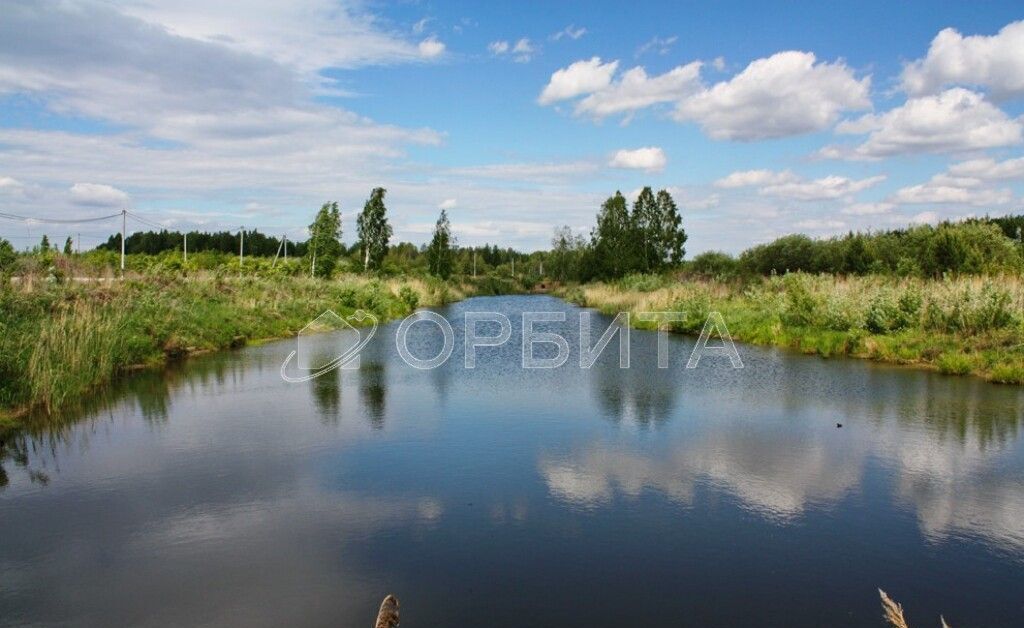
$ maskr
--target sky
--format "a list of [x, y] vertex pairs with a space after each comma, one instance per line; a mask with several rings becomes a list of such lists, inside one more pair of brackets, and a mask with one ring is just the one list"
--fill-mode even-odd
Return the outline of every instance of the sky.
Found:
[[[783, 4], [752, 2], [541, 3], [293, 1], [5, 0], [0, 5], [0, 213], [77, 221], [126, 209], [170, 229], [233, 230], [242, 225], [299, 239], [322, 202], [339, 201], [347, 243], [355, 240], [355, 218], [373, 187], [384, 186], [395, 240], [425, 243], [441, 208], [447, 209], [460, 245], [493, 243], [529, 251], [546, 247], [559, 224], [587, 235], [602, 201], [619, 189], [632, 199], [644, 185], [670, 190], [682, 210], [690, 254], [711, 250], [735, 252], [795, 231], [817, 236], [1020, 211], [1024, 180], [1024, 7], [1018, 2], [870, 2]], [[0, 235], [19, 248], [80, 233], [84, 249], [119, 229], [118, 220], [56, 225], [0, 220]]]

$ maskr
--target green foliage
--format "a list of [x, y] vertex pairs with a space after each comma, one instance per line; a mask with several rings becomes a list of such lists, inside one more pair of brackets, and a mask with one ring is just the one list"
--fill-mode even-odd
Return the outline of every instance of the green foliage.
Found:
[[4, 239], [0, 238], [0, 278], [6, 277], [13, 273], [14, 268], [17, 261], [17, 256], [11, 243]]
[[427, 249], [428, 265], [430, 273], [435, 276], [444, 279], [449, 278], [453, 271], [453, 255], [452, 250], [454, 243], [454, 238], [451, 232], [451, 225], [447, 215], [446, 210], [442, 209], [434, 230], [432, 239]]
[[659, 275], [635, 273], [625, 276], [616, 283], [622, 290], [631, 290], [639, 292], [650, 292], [660, 289], [666, 285], [666, 279]]
[[902, 230], [870, 234], [854, 234], [817, 241], [803, 235], [789, 235], [766, 244], [753, 247], [741, 253], [740, 262], [745, 271], [765, 275], [801, 272], [864, 275], [869, 274], [887, 274], [902, 276], [940, 277], [944, 274], [993, 274], [1003, 272], [1019, 273], [1024, 267], [1021, 245], [1006, 236], [996, 224], [976, 221], [966, 221], [959, 223], [945, 223], [937, 227], [925, 225]]
[[377, 187], [373, 189], [369, 198], [365, 204], [362, 212], [357, 219], [357, 227], [359, 240], [358, 245], [363, 253], [363, 270], [379, 269], [387, 253], [388, 245], [392, 233], [392, 228], [387, 220], [384, 199], [386, 192], [384, 188]]
[[399, 299], [408, 306], [409, 311], [415, 311], [419, 305], [419, 295], [417, 292], [407, 285], [403, 285], [400, 289], [399, 294]]
[[311, 257], [310, 263], [314, 275], [318, 277], [330, 277], [333, 273], [343, 252], [341, 241], [342, 233], [341, 217], [337, 202], [324, 204], [318, 212], [313, 222], [310, 226], [309, 253]]
[[650, 187], [644, 187], [629, 212], [625, 197], [618, 191], [603, 204], [597, 216], [596, 225], [592, 233], [592, 249], [589, 253], [589, 261], [593, 266], [592, 275], [605, 278], [617, 278], [634, 272], [656, 272], [670, 265], [679, 265], [685, 254], [684, 245], [687, 239], [678, 210], [671, 196], [666, 190], [660, 190], [656, 197]]
[[708, 251], [697, 256], [687, 264], [687, 272], [709, 279], [728, 279], [736, 276], [740, 270], [738, 261], [727, 253], [714, 251]]

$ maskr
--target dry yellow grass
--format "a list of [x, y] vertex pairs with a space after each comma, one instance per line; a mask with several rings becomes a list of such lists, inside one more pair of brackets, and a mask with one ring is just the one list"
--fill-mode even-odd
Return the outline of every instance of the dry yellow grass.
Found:
[[[883, 616], [886, 622], [894, 628], [911, 628], [905, 617], [902, 606], [889, 597], [883, 590], [879, 589], [883, 611]], [[940, 616], [940, 624], [941, 628], [951, 628], [945, 621], [944, 617]]]

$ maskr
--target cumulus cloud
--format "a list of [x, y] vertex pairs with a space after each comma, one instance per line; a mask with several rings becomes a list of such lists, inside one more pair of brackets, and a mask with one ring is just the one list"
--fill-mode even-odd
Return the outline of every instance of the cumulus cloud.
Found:
[[659, 104], [675, 104], [673, 115], [676, 121], [696, 121], [707, 135], [715, 139], [747, 141], [796, 135], [821, 130], [832, 125], [842, 112], [870, 108], [869, 96], [870, 76], [858, 80], [844, 63], [817, 62], [813, 53], [788, 51], [754, 61], [732, 79], [706, 87], [701, 81], [702, 62], [696, 61], [675, 68], [661, 75], [649, 76], [644, 68], [639, 66], [626, 71], [618, 80], [613, 80], [619, 62], [601, 63], [599, 58], [577, 62], [554, 73], [537, 101], [542, 105], [586, 95], [576, 106], [575, 114], [588, 114], [598, 119], [616, 113], [629, 114]]
[[996, 99], [1002, 99], [1024, 94], [1024, 20], [1007, 24], [995, 36], [976, 35], [966, 37], [953, 28], [947, 28], [939, 32], [933, 40], [925, 58], [914, 61], [905, 67], [901, 77], [904, 90], [912, 95], [933, 94], [950, 85], [963, 85], [988, 89]]
[[728, 189], [752, 186], [759, 186], [786, 183], [797, 180], [797, 176], [788, 170], [779, 172], [763, 169], [740, 171], [734, 172], [723, 178], [719, 179], [714, 183], [715, 187]]
[[981, 180], [968, 177], [958, 177], [943, 173], [935, 176], [926, 183], [901, 188], [889, 199], [897, 203], [916, 204], [941, 204], [983, 206], [1004, 205], [1010, 203], [1013, 199], [1012, 191], [1008, 189], [993, 189], [985, 186]]
[[128, 203], [129, 197], [127, 193], [110, 185], [91, 183], [75, 183], [69, 190], [74, 203], [79, 205], [103, 207], [122, 207]]
[[418, 44], [418, 49], [421, 56], [428, 59], [437, 57], [441, 55], [445, 52], [446, 48], [445, 44], [434, 37], [426, 38]]
[[493, 54], [497, 55], [501, 55], [506, 53], [510, 50], [510, 45], [508, 41], [501, 40], [492, 42], [488, 46], [488, 50]]
[[438, 206], [439, 209], [449, 210], [455, 208], [457, 205], [457, 200], [454, 198], [449, 198], [442, 201]]
[[837, 133], [854, 134], [868, 134], [867, 141], [851, 150], [838, 147], [828, 147], [822, 154], [828, 157], [876, 158], [915, 153], [951, 153], [1014, 145], [1022, 140], [1022, 122], [1009, 117], [1001, 110], [985, 100], [980, 94], [961, 88], [952, 88], [937, 95], [909, 99], [902, 105], [882, 114], [868, 114], [856, 119], [840, 123], [836, 128]]
[[681, 101], [674, 114], [678, 121], [696, 121], [708, 135], [715, 139], [748, 141], [797, 135], [822, 130], [832, 125], [843, 111], [866, 109], [871, 106], [869, 97], [870, 77], [858, 80], [843, 62], [818, 62], [811, 52], [785, 51], [752, 62], [741, 72], [728, 81], [721, 82]]
[[1018, 157], [998, 162], [991, 158], [981, 158], [961, 162], [951, 165], [948, 170], [949, 174], [954, 176], [974, 178], [989, 181], [1003, 181], [1024, 180], [1024, 157]]
[[6, 189], [10, 189], [21, 188], [22, 184], [17, 180], [11, 177], [4, 176], [0, 176], [0, 190]]
[[658, 147], [645, 147], [632, 150], [623, 149], [616, 152], [609, 163], [610, 167], [629, 169], [641, 169], [650, 172], [654, 172], [662, 170], [666, 164], [667, 160], [663, 150]]
[[608, 86], [618, 66], [618, 61], [602, 63], [601, 58], [596, 56], [588, 60], [578, 61], [565, 68], [557, 70], [552, 74], [548, 83], [543, 89], [538, 99], [538, 104], [547, 105], [560, 101], [574, 98], [581, 95], [596, 92]]
[[698, 89], [701, 62], [694, 62], [684, 66], [680, 66], [660, 75], [649, 77], [642, 67], [635, 67], [624, 73], [620, 79], [581, 100], [575, 108], [576, 114], [589, 114], [596, 118], [601, 118], [613, 114], [636, 111], [656, 104], [673, 102]]

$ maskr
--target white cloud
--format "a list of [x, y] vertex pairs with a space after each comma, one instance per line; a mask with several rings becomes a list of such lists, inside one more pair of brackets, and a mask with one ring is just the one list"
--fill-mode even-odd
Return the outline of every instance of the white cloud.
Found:
[[775, 171], [764, 169], [757, 170], [738, 171], [716, 181], [714, 186], [723, 189], [732, 189], [757, 186], [760, 194], [797, 201], [830, 200], [850, 197], [857, 193], [880, 183], [887, 178], [881, 175], [856, 180], [836, 175], [832, 175], [812, 180], [804, 180], [790, 171]]
[[7, 189], [12, 189], [21, 188], [22, 184], [17, 180], [11, 177], [4, 176], [0, 176], [0, 190]]
[[674, 102], [699, 89], [700, 62], [693, 62], [684, 66], [680, 66], [660, 75], [649, 77], [642, 67], [634, 67], [623, 74], [620, 79], [589, 95], [578, 103], [575, 110], [577, 114], [589, 114], [596, 118], [600, 118], [617, 113], [632, 112], [660, 103]]
[[719, 179], [714, 183], [715, 187], [728, 189], [752, 186], [759, 186], [786, 183], [797, 180], [796, 175], [788, 170], [779, 172], [763, 169], [740, 171], [734, 172], [723, 178]]
[[442, 201], [438, 206], [439, 209], [449, 210], [455, 208], [457, 205], [457, 200], [454, 198], [449, 198]]
[[1009, 118], [1004, 112], [984, 100], [981, 95], [962, 88], [953, 88], [936, 95], [909, 99], [902, 105], [880, 115], [870, 114], [837, 125], [836, 132], [851, 134], [869, 134], [865, 142], [851, 150], [840, 147], [827, 147], [822, 154], [827, 157], [876, 158], [915, 153], [951, 153], [1013, 145], [1022, 140], [1022, 125], [1020, 121]]
[[982, 181], [967, 177], [955, 177], [944, 173], [935, 176], [926, 183], [901, 188], [891, 198], [892, 202], [911, 204], [944, 204], [981, 206], [1004, 205], [1010, 203], [1013, 199], [1012, 191], [1008, 189], [993, 189], [984, 187]]
[[673, 44], [678, 40], [678, 36], [672, 36], [663, 38], [655, 36], [637, 48], [634, 56], [639, 57], [648, 52], [655, 52], [660, 55], [665, 55], [670, 51]]
[[518, 40], [512, 48], [511, 52], [516, 62], [523, 63], [528, 62], [532, 57], [535, 51], [533, 46], [529, 39], [524, 37]]
[[1020, 157], [998, 162], [991, 158], [981, 158], [957, 163], [950, 166], [948, 170], [950, 175], [961, 177], [969, 177], [991, 181], [1001, 181], [1024, 180], [1024, 157]]
[[[378, 18], [365, 9], [365, 4], [346, 0], [294, 0], [287, 2], [261, 2], [255, 7], [252, 3], [236, 1], [210, 2], [203, 0], [179, 0], [159, 3], [134, 0], [119, 0], [113, 4], [129, 15], [141, 18], [166, 30], [173, 35], [231, 48], [240, 52], [268, 58], [312, 76], [325, 67], [350, 68], [374, 64], [413, 61], [424, 58], [420, 45], [402, 38], [385, 27]], [[83, 5], [76, 8], [84, 27], [89, 24], [94, 9]], [[68, 12], [68, 6], [55, 3], [41, 8], [48, 12]], [[108, 36], [116, 38], [119, 33], [111, 32]]]
[[901, 76], [903, 88], [911, 95], [922, 95], [935, 93], [949, 85], [964, 85], [990, 89], [995, 98], [1000, 99], [1024, 94], [1024, 21], [1017, 21], [1004, 26], [997, 35], [989, 36], [978, 35], [965, 37], [953, 28], [947, 28], [939, 32], [931, 43], [926, 57], [912, 62], [905, 67]]
[[595, 174], [599, 169], [598, 164], [589, 161], [556, 162], [539, 163], [515, 163], [493, 164], [453, 168], [447, 172], [455, 177], [507, 180], [542, 184], [555, 183], [563, 183], [567, 180]]
[[859, 192], [879, 184], [887, 178], [883, 174], [858, 180], [835, 175], [825, 177], [809, 181], [795, 181], [768, 185], [759, 190], [763, 194], [793, 200], [804, 201], [827, 200], [849, 197]]
[[110, 185], [90, 183], [76, 183], [69, 189], [73, 203], [80, 205], [108, 207], [122, 207], [128, 203], [129, 197], [127, 193]]
[[418, 49], [421, 56], [428, 59], [437, 57], [441, 55], [445, 52], [446, 47], [444, 43], [440, 41], [435, 37], [431, 37], [426, 39], [425, 39], [418, 44]]
[[597, 119], [617, 113], [632, 113], [658, 104], [675, 103], [674, 118], [678, 121], [697, 121], [713, 139], [752, 140], [780, 137], [822, 130], [835, 122], [843, 111], [869, 108], [869, 77], [857, 80], [843, 63], [817, 63], [813, 53], [789, 51], [754, 61], [742, 72], [731, 79], [708, 88], [701, 84], [700, 73], [703, 64], [699, 60], [679, 66], [661, 75], [649, 76], [643, 67], [634, 67], [624, 73], [619, 80], [613, 80], [618, 64], [617, 60], [603, 65], [599, 57], [577, 62], [554, 73], [537, 102], [543, 105], [586, 95], [575, 107], [575, 114], [588, 114]]
[[727, 81], [721, 82], [681, 101], [675, 112], [676, 119], [698, 121], [706, 134], [715, 139], [748, 141], [797, 135], [822, 130], [832, 125], [843, 111], [865, 109], [871, 106], [869, 97], [870, 77], [857, 80], [850, 69], [840, 61], [834, 63], [818, 62], [811, 52], [787, 51], [751, 62], [743, 71]]
[[418, 34], [422, 34], [425, 30], [429, 22], [433, 19], [429, 17], [425, 17], [415, 23], [412, 28], [413, 33]]
[[798, 229], [817, 231], [832, 231], [838, 229], [842, 229], [846, 227], [846, 223], [840, 220], [830, 219], [822, 219], [807, 219], [798, 221], [793, 225]]
[[625, 149], [617, 151], [609, 162], [609, 166], [617, 168], [634, 169], [641, 169], [649, 172], [653, 172], [662, 170], [666, 164], [667, 160], [663, 150], [658, 147], [645, 147], [637, 149], [629, 150]]
[[589, 60], [578, 61], [565, 68], [555, 71], [537, 99], [540, 105], [548, 105], [556, 102], [599, 91], [609, 85], [618, 66], [618, 61], [603, 63], [600, 58], [595, 56]]
[[932, 211], [925, 211], [917, 214], [911, 218], [911, 223], [916, 224], [932, 224], [937, 223], [939, 219], [937, 214]]
[[569, 25], [563, 30], [553, 34], [550, 38], [554, 41], [557, 41], [565, 37], [569, 38], [573, 40], [577, 40], [587, 33], [587, 29], [583, 27], [577, 27], [574, 25]]
[[848, 205], [841, 210], [842, 214], [861, 216], [870, 216], [886, 214], [892, 211], [895, 207], [894, 203], [884, 202], [878, 202], [874, 203], [855, 203]]
[[711, 65], [715, 70], [721, 72], [725, 70], [726, 66], [726, 62], [724, 57], [719, 56], [712, 60]]
[[505, 40], [500, 40], [492, 42], [488, 45], [488, 49], [492, 54], [497, 56], [510, 55], [515, 62], [522, 63], [530, 62], [537, 49], [528, 37], [522, 37], [513, 44]]

